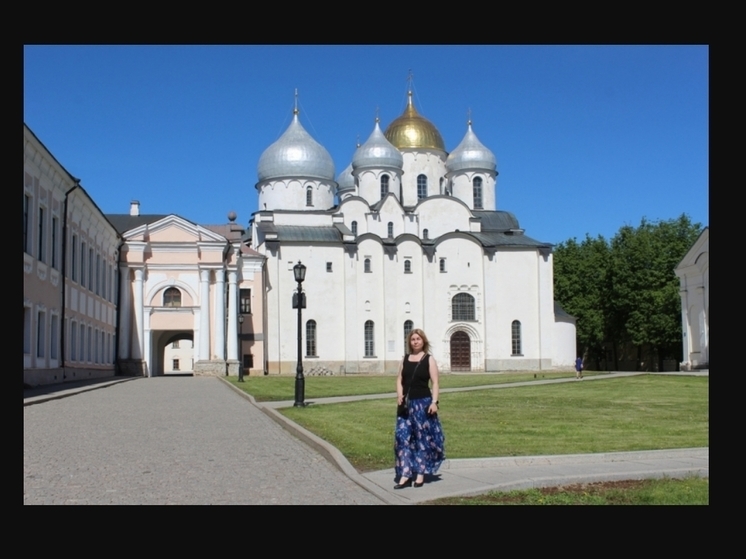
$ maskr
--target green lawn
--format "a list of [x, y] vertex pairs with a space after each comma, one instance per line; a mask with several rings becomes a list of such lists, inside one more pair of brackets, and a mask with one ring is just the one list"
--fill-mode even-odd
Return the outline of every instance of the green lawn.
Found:
[[[377, 375], [321, 376], [305, 377], [305, 400], [326, 397], [388, 393], [395, 393], [395, 375]], [[454, 388], [547, 379], [574, 377], [574, 372], [555, 373], [543, 372], [518, 372], [512, 373], [477, 374], [444, 374], [440, 376], [441, 388]], [[245, 382], [239, 384], [236, 377], [225, 377], [231, 383], [253, 396], [258, 401], [278, 401], [294, 399], [295, 376], [273, 376], [245, 377]], [[599, 373], [583, 373], [587, 376]]]
[[430, 505], [709, 505], [709, 478], [695, 478], [680, 479], [661, 479], [639, 480], [578, 484], [566, 486], [505, 492], [492, 492], [477, 496], [444, 498], [424, 503]]
[[[446, 455], [450, 458], [585, 453], [709, 446], [709, 377], [683, 377], [646, 375], [600, 381], [532, 386], [442, 394], [440, 416], [446, 436]], [[395, 402], [392, 398], [331, 405], [312, 405], [305, 408], [285, 408], [282, 413], [335, 445], [359, 471], [392, 468]]]

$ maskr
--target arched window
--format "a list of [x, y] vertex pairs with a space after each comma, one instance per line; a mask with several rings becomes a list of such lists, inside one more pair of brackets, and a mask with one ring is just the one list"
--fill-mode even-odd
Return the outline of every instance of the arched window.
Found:
[[466, 293], [459, 293], [452, 298], [452, 320], [457, 321], [475, 321], [475, 305], [474, 298], [470, 295]]
[[473, 180], [473, 197], [474, 209], [483, 209], [482, 181], [482, 177], [475, 177]]
[[411, 260], [407, 259], [404, 262], [404, 272], [407, 273], [411, 273]]
[[306, 205], [308, 206], [312, 206], [313, 204], [313, 195], [312, 188], [313, 187], [309, 186], [306, 191]]
[[374, 322], [369, 320], [365, 322], [364, 331], [365, 357], [372, 357], [375, 355], [374, 348]]
[[522, 355], [521, 340], [521, 322], [516, 320], [512, 322], [511, 332], [512, 334], [512, 355]]
[[440, 258], [439, 261], [439, 270], [441, 273], [445, 273], [447, 271], [446, 266], [446, 259], [444, 258]]
[[393, 238], [394, 229], [393, 224], [393, 222], [388, 222], [387, 229], [387, 235], [389, 238]]
[[351, 230], [353, 235], [357, 236], [358, 230], [358, 226], [357, 221], [352, 221], [351, 226]]
[[316, 320], [308, 320], [306, 324], [306, 356], [313, 357], [317, 357], [316, 338]]
[[381, 198], [383, 198], [389, 191], [389, 175], [385, 174], [381, 176], [380, 182], [380, 186]]
[[429, 231], [426, 227], [423, 231], [423, 239], [427, 240], [428, 238], [429, 240]]
[[179, 289], [174, 287], [170, 287], [164, 292], [163, 301], [163, 307], [181, 307], [182, 300], [181, 293]]
[[413, 321], [409, 320], [408, 320], [404, 322], [404, 326], [403, 330], [404, 334], [404, 343], [405, 353], [409, 352], [408, 342], [407, 344], [408, 337], [413, 328]]
[[370, 273], [371, 271], [371, 262], [369, 258], [366, 258], [364, 261], [364, 272], [366, 273]]
[[417, 178], [417, 191], [418, 199], [423, 199], [427, 197], [427, 178], [424, 174], [420, 174]]

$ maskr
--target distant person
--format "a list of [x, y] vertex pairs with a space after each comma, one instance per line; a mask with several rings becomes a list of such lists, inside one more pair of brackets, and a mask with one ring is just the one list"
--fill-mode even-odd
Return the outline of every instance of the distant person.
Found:
[[582, 372], [583, 368], [583, 361], [582, 357], [577, 357], [575, 363], [576, 376], [576, 380], [579, 380], [583, 378]]
[[[439, 409], [439, 373], [436, 361], [429, 354], [429, 342], [424, 332], [420, 329], [412, 329], [407, 338], [408, 353], [404, 358], [400, 366], [397, 378], [397, 416], [395, 434], [395, 469], [397, 482], [394, 489], [401, 489], [407, 487], [423, 487], [425, 474], [436, 474], [445, 458], [444, 447], [444, 434], [437, 414]], [[432, 392], [428, 384], [432, 384]]]

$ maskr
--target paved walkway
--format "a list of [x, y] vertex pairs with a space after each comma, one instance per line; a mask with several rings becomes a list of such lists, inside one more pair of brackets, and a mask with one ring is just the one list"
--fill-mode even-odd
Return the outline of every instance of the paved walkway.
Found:
[[[360, 475], [336, 448], [275, 411], [293, 402], [255, 403], [250, 396], [212, 377], [117, 380], [95, 385], [106, 389], [79, 395], [91, 386], [69, 388], [42, 394], [24, 391], [24, 503], [248, 504], [413, 504], [447, 496], [472, 495], [495, 489], [506, 490], [573, 483], [670, 476], [709, 475], [709, 448], [595, 454], [446, 460], [438, 474], [422, 487], [393, 491], [394, 468]], [[362, 399], [395, 398], [393, 393], [354, 397], [315, 399], [316, 404]], [[493, 388], [506, 388], [524, 384], [578, 382], [573, 379], [555, 379], [489, 386]], [[585, 382], [640, 373], [614, 373], [586, 378]], [[251, 403], [232, 397], [230, 389]], [[75, 398], [50, 400], [79, 393]], [[708, 373], [687, 373], [699, 377]], [[466, 389], [443, 389], [447, 392]]]

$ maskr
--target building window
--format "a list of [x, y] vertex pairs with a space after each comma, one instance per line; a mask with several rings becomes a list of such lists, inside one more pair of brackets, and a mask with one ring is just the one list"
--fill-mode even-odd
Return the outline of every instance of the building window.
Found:
[[352, 221], [351, 226], [352, 235], [357, 236], [358, 232], [358, 226], [357, 221]]
[[371, 271], [371, 263], [370, 258], [366, 258], [364, 261], [364, 272], [366, 273], [370, 273]]
[[37, 315], [37, 357], [44, 357], [45, 353], [45, 312], [39, 311]]
[[50, 322], [50, 359], [58, 359], [58, 346], [59, 340], [58, 331], [59, 317], [52, 314]]
[[172, 368], [175, 371], [179, 371], [180, 369], [180, 364], [179, 359], [173, 359]]
[[93, 362], [93, 348], [92, 328], [93, 327], [89, 326], [87, 331], [88, 335], [87, 340], [87, 347], [88, 351], [87, 360], [89, 362]]
[[81, 241], [80, 264], [80, 283], [82, 287], [86, 286], [85, 280], [86, 278], [86, 267], [85, 263], [86, 249], [86, 243]]
[[80, 334], [79, 359], [81, 362], [85, 361], [85, 351], [84, 353], [85, 347], [85, 326], [81, 323], [79, 327]]
[[316, 332], [316, 320], [309, 320], [306, 324], [306, 356], [311, 357], [317, 357]]
[[427, 177], [423, 174], [417, 176], [417, 192], [418, 200], [423, 199], [427, 197]]
[[374, 349], [374, 322], [369, 320], [365, 322], [364, 331], [365, 353], [365, 357], [374, 357], [375, 354]]
[[95, 286], [93, 282], [94, 274], [94, 252], [91, 246], [88, 253], [89, 258], [88, 259], [88, 289], [93, 291]]
[[466, 293], [459, 293], [452, 298], [452, 320], [457, 321], [475, 321], [475, 302], [473, 297]]
[[444, 258], [440, 258], [439, 261], [439, 270], [441, 273], [445, 273], [447, 271], [446, 266], [446, 259]]
[[179, 340], [177, 340], [172, 343], [172, 349], [179, 349]]
[[512, 334], [512, 355], [522, 355], [521, 340], [521, 322], [516, 320], [512, 322], [511, 332]]
[[101, 259], [100, 254], [96, 254], [96, 272], [95, 291], [97, 295], [101, 295]]
[[326, 271], [328, 272], [332, 272], [332, 262], [327, 262], [326, 265]]
[[403, 330], [404, 334], [404, 343], [405, 353], [409, 353], [410, 349], [408, 345], [408, 337], [413, 328], [413, 321], [409, 320], [404, 322], [404, 326]]
[[389, 238], [393, 238], [394, 231], [393, 222], [388, 222], [387, 227], [387, 235]]
[[473, 179], [473, 199], [474, 209], [482, 209], [483, 207], [482, 178], [478, 177]]
[[164, 292], [163, 301], [163, 307], [181, 307], [181, 293], [179, 289], [174, 287], [170, 287]]
[[380, 191], [381, 192], [380, 197], [383, 198], [389, 191], [389, 175], [385, 174], [381, 176], [380, 183], [381, 188]]
[[244, 354], [243, 357], [243, 368], [245, 369], [249, 369], [253, 368], [254, 364], [253, 363], [253, 354]]
[[24, 306], [24, 310], [23, 349], [24, 354], [31, 354], [31, 329], [32, 325], [31, 316], [31, 308]]
[[240, 289], [240, 314], [251, 314], [251, 289]]
[[404, 264], [404, 272], [407, 273], [411, 273], [411, 260], [407, 259], [405, 259]]
[[426, 227], [423, 231], [423, 239], [428, 240], [429, 238], [429, 231]]
[[306, 192], [306, 205], [309, 206], [313, 206], [313, 194], [312, 187], [308, 186]]
[[59, 219], [53, 215], [52, 220], [52, 229], [51, 233], [52, 235], [51, 240], [52, 244], [51, 249], [51, 266], [56, 269], [59, 267], [58, 262], [58, 233]]
[[45, 229], [45, 212], [44, 208], [40, 207], [39, 210], [38, 239], [38, 248], [37, 257], [39, 261], [44, 262], [45, 260], [45, 253], [44, 249], [45, 243], [45, 235], [44, 237]]
[[75, 322], [71, 322], [70, 331], [70, 356], [72, 361], [77, 361], [77, 325]]
[[71, 260], [70, 264], [71, 274], [71, 279], [77, 282], [77, 264], [78, 266], [77, 258], [77, 254], [78, 246], [77, 248], [78, 240], [77, 235], [73, 234], [72, 236], [71, 249]]
[[24, 252], [31, 254], [30, 253], [30, 241], [31, 231], [30, 233], [31, 221], [30, 211], [31, 205], [31, 198], [28, 194], [24, 194], [23, 219], [23, 240]]

